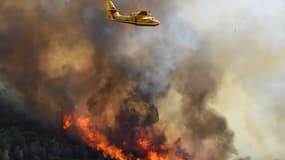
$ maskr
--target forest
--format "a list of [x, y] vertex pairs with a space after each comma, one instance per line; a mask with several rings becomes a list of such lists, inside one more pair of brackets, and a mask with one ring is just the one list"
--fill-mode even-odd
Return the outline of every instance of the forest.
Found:
[[57, 131], [49, 130], [21, 113], [14, 111], [13, 107], [6, 103], [2, 103], [0, 98], [0, 160], [103, 160], [104, 158], [102, 154], [87, 147], [86, 145], [82, 144], [78, 141], [72, 139], [62, 130]]

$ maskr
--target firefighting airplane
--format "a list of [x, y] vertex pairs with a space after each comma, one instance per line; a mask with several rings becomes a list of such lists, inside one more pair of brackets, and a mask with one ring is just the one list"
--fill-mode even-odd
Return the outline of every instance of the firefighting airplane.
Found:
[[131, 24], [139, 26], [157, 26], [161, 23], [149, 14], [151, 13], [147, 11], [144, 11], [134, 12], [129, 15], [121, 15], [118, 10], [113, 3], [112, 0], [106, 0], [106, 7], [107, 19], [110, 20], [118, 22]]

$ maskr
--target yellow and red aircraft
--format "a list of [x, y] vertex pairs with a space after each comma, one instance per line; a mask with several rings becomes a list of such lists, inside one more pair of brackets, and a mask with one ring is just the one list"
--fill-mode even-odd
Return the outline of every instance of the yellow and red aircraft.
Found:
[[113, 3], [112, 0], [106, 0], [106, 7], [107, 19], [110, 20], [118, 22], [131, 24], [139, 26], [157, 26], [161, 23], [153, 17], [151, 16], [149, 11], [144, 11], [134, 12], [129, 15], [121, 15], [118, 10]]

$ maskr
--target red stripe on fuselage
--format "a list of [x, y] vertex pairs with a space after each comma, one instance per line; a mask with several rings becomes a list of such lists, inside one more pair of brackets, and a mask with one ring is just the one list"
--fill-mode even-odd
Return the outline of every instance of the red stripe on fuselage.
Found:
[[139, 24], [131, 22], [127, 22], [115, 20], [116, 22], [130, 24], [138, 26], [152, 26], [150, 27], [155, 26], [157, 26], [161, 23], [156, 22], [145, 24]]
[[113, 7], [111, 7], [111, 10], [117, 10], [117, 8]]
[[109, 11], [113, 14], [117, 12], [117, 10], [116, 9], [112, 9]]
[[155, 22], [151, 23], [143, 24], [136, 24], [134, 25], [141, 26], [157, 26], [161, 23]]

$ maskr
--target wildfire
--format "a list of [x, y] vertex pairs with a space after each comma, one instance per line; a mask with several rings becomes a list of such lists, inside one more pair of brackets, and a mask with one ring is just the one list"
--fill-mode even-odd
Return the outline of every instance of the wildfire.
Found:
[[[97, 125], [95, 120], [93, 120], [91, 116], [80, 116], [76, 114], [72, 114], [68, 115], [64, 115], [63, 120], [63, 128], [66, 129], [70, 127], [71, 125], [75, 125], [79, 130], [81, 134], [81, 136], [84, 142], [90, 147], [103, 152], [104, 157], [106, 157], [118, 160], [189, 160], [187, 159], [177, 155], [172, 158], [169, 157], [171, 157], [169, 153], [160, 153], [151, 149], [152, 144], [151, 140], [146, 137], [142, 137], [138, 139], [136, 143], [142, 148], [142, 149], [147, 151], [147, 154], [145, 158], [136, 158], [131, 154], [124, 153], [123, 149], [121, 149], [115, 145], [109, 143], [105, 135], [100, 132], [100, 128], [98, 124]], [[122, 142], [125, 143], [127, 142]]]
[[149, 152], [148, 157], [147, 159], [150, 160], [170, 160], [169, 156], [167, 155], [160, 155], [156, 152]]
[[151, 144], [150, 140], [146, 138], [142, 138], [138, 139], [137, 143], [144, 149], [148, 149]]
[[68, 129], [72, 124], [72, 119], [71, 115], [64, 115], [63, 120], [63, 129]]
[[96, 131], [96, 128], [91, 128], [95, 126], [92, 121], [91, 118], [87, 117], [77, 117], [76, 119], [76, 123], [77, 127], [81, 130], [82, 136], [85, 142], [91, 147], [97, 149], [95, 150], [103, 151], [104, 156], [119, 160], [130, 160], [123, 152], [122, 150], [113, 145], [108, 144], [107, 140], [106, 140], [105, 136]]

